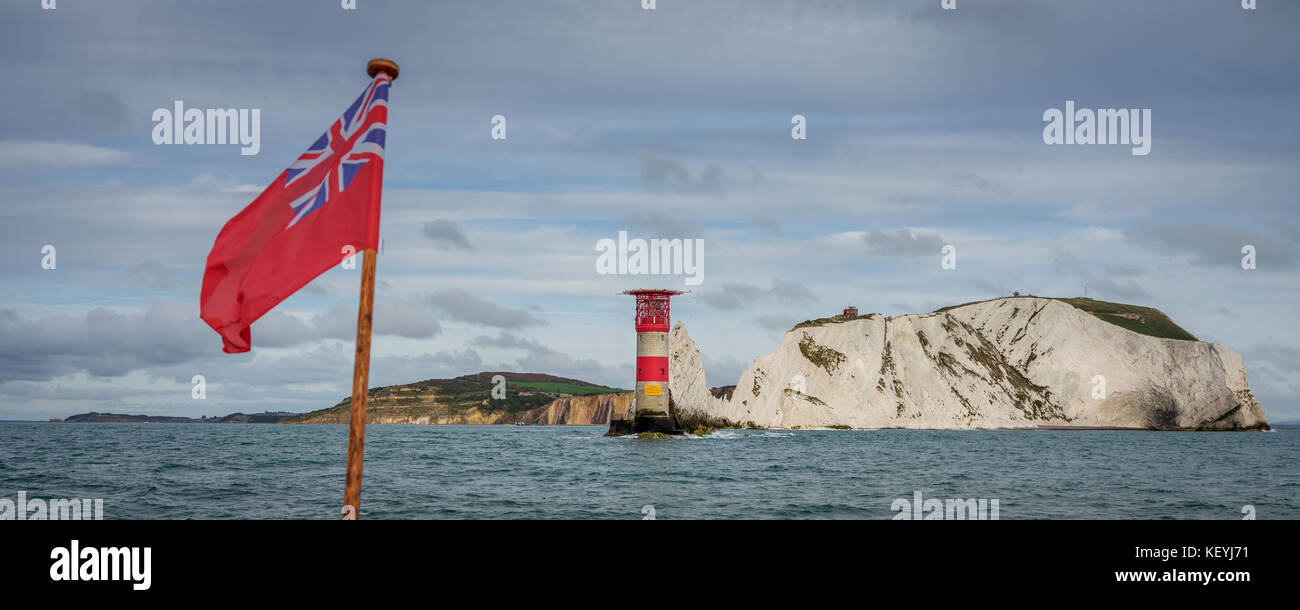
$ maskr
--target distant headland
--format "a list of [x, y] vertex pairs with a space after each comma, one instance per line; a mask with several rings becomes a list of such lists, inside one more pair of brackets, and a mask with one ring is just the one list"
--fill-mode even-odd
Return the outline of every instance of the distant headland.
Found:
[[300, 414], [285, 412], [268, 412], [253, 414], [235, 413], [220, 417], [205, 417], [197, 418], [174, 416], [140, 415], [89, 412], [70, 416], [62, 419], [51, 419], [50, 423], [206, 423], [227, 424], [250, 423], [280, 423]]

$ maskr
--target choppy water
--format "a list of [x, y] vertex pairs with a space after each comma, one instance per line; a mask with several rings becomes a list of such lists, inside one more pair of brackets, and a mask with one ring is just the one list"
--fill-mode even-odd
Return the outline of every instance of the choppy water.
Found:
[[[647, 504], [658, 518], [892, 518], [891, 503], [901, 497], [999, 499], [1001, 518], [1240, 519], [1242, 505], [1254, 505], [1259, 519], [1300, 517], [1300, 430], [1259, 433], [1200, 433], [1095, 431], [723, 431], [709, 437], [654, 441], [603, 437], [604, 427], [373, 426], [368, 429], [362, 509], [365, 518], [541, 518], [640, 519]], [[168, 424], [76, 424], [0, 423], [0, 498], [16, 499], [20, 490], [32, 498], [104, 498], [105, 519], [337, 518], [341, 503], [347, 426]]]

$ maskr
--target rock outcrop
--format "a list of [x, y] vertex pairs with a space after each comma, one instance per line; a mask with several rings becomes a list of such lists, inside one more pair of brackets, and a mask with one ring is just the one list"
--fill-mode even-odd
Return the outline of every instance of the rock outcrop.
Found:
[[[1014, 297], [975, 303], [927, 314], [886, 317], [878, 314], [805, 323], [788, 332], [775, 352], [756, 358], [740, 378], [729, 401], [709, 392], [698, 350], [680, 321], [670, 335], [670, 385], [677, 417], [716, 426], [970, 429], [1059, 426], [1229, 430], [1268, 429], [1263, 411], [1250, 392], [1241, 356], [1223, 345], [1140, 334], [1102, 316], [1120, 316], [1120, 322], [1133, 323], [1125, 314], [1090, 313], [1061, 300], [1031, 297]], [[1159, 314], [1169, 327], [1186, 334]]]

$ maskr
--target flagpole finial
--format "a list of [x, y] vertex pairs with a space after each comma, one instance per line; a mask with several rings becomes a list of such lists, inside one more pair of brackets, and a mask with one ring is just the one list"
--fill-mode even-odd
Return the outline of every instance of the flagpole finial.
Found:
[[376, 58], [369, 61], [367, 68], [368, 75], [373, 78], [380, 72], [387, 73], [391, 79], [395, 81], [398, 77], [399, 71], [398, 65], [394, 61], [383, 58]]

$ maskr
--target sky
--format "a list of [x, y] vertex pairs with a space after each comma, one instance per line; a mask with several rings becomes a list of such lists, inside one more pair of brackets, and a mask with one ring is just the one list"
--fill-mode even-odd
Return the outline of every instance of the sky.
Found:
[[[368, 84], [364, 66], [371, 57], [392, 57], [402, 68], [390, 94], [371, 386], [497, 370], [548, 373], [623, 388], [633, 385], [633, 299], [616, 293], [645, 286], [693, 290], [672, 304], [701, 351], [710, 385], [732, 385], [756, 355], [772, 352], [791, 325], [856, 305], [863, 313], [908, 314], [1009, 293], [1101, 299], [1157, 307], [1196, 336], [1242, 353], [1252, 389], [1271, 420], [1300, 419], [1300, 331], [1295, 323], [1300, 274], [1299, 189], [1300, 3], [1262, 0], [1253, 12], [1230, 0], [1048, 2], [960, 0], [948, 11], [936, 0], [761, 1], [658, 0], [648, 11], [640, 0], [420, 2], [358, 0], [353, 11], [332, 0], [222, 1], [58, 0], [50, 11], [38, 0], [0, 1], [0, 77], [7, 83], [0, 120], [0, 419], [43, 419], [90, 411], [196, 416], [330, 407], [349, 394], [360, 271], [336, 266], [253, 325], [251, 353], [223, 354], [220, 338], [197, 317], [204, 261], [220, 228], [295, 160]], [[1151, 153], [1134, 156], [1129, 145], [1047, 145], [1043, 113], [1068, 102], [1080, 108], [1151, 109]], [[238, 145], [158, 145], [152, 140], [154, 110], [185, 107], [260, 109], [260, 151], [242, 156]], [[685, 276], [597, 274], [597, 243], [622, 231], [634, 238], [702, 239], [702, 282], [688, 287]], [[1256, 268], [1242, 269], [1243, 245], [1256, 247]], [[804, 116], [806, 139], [792, 139], [793, 116]], [[943, 247], [955, 248], [956, 267], [940, 268]], [[204, 376], [205, 399], [191, 397], [195, 375]], [[496, 115], [505, 117], [505, 139], [491, 137]], [[55, 269], [43, 268], [45, 245], [55, 246]]]

